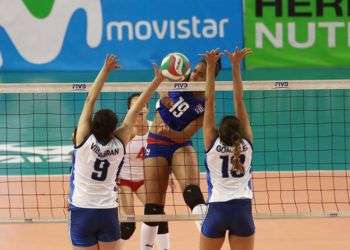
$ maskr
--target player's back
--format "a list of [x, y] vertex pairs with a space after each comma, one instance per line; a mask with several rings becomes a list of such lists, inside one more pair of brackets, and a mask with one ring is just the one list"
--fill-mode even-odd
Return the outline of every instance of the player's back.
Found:
[[117, 206], [116, 199], [116, 191], [115, 182], [118, 170], [123, 160], [125, 152], [123, 143], [119, 139], [115, 137], [106, 144], [104, 145], [98, 142], [95, 136], [92, 133], [81, 146], [80, 144], [75, 150], [75, 162], [74, 160], [71, 176], [71, 180], [70, 203], [76, 207], [89, 208], [113, 208]]
[[221, 142], [219, 138], [217, 138], [212, 146], [206, 154], [206, 163], [208, 187], [209, 198], [209, 202], [222, 202], [234, 199], [252, 199], [251, 175], [252, 147], [248, 140], [243, 139], [240, 145], [240, 163], [245, 167], [245, 173], [239, 173], [231, 170], [234, 163], [234, 147], [225, 146]]

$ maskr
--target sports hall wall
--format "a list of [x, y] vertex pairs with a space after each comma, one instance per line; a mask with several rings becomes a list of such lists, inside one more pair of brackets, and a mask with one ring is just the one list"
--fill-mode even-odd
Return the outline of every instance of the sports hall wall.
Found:
[[[41, 1], [24, 0], [20, 1], [4, 0], [0, 2], [0, 83], [54, 82], [59, 83], [85, 83], [93, 80], [107, 53], [118, 54], [122, 67], [120, 71], [111, 73], [110, 81], [149, 81], [152, 77], [151, 62], [159, 63], [166, 53], [177, 51], [187, 54], [194, 66], [199, 60], [199, 54], [213, 48], [233, 50], [235, 46], [252, 48], [255, 53], [245, 61], [243, 73], [245, 80], [334, 79], [350, 78], [350, 1], [296, 0], [217, 0], [167, 1], [166, 6], [162, 0], [144, 1], [137, 0], [119, 1], [115, 0]], [[325, 112], [335, 106], [349, 102], [349, 96], [334, 92], [331, 97], [328, 92], [317, 91], [285, 93], [286, 98], [275, 97], [273, 92], [252, 91], [246, 94], [247, 103], [255, 133], [255, 164], [260, 171], [266, 168], [265, 158], [276, 159], [276, 164], [270, 161], [270, 171], [278, 164], [287, 168], [299, 167], [298, 162], [307, 162], [307, 169], [320, 168], [319, 163], [329, 167], [328, 160], [344, 157], [345, 141], [339, 141], [334, 145], [340, 149], [320, 154], [322, 148], [334, 143], [328, 135], [332, 133], [331, 120], [343, 120], [350, 116], [349, 110], [341, 110], [336, 115]], [[9, 144], [9, 139], [21, 142], [24, 152], [19, 152], [14, 145], [13, 155], [27, 153], [31, 154], [34, 147], [63, 145], [70, 148], [70, 136], [77, 117], [61, 114], [44, 116], [48, 108], [72, 111], [71, 94], [63, 95], [60, 102], [47, 99], [47, 106], [41, 106], [41, 99], [29, 103], [31, 96], [23, 96], [24, 101], [18, 102], [15, 95], [1, 95], [1, 114], [16, 112], [28, 115], [18, 116], [2, 116], [4, 127], [0, 127], [0, 145]], [[108, 92], [106, 101], [101, 101], [101, 106], [125, 111], [125, 94]], [[217, 93], [217, 120], [224, 113], [231, 112], [231, 93]], [[224, 59], [219, 80], [231, 80], [228, 60]], [[297, 109], [298, 105], [309, 108], [307, 112], [302, 111], [289, 115], [291, 109]], [[344, 125], [339, 125], [335, 132], [340, 137], [346, 133]], [[195, 142], [198, 151], [202, 152], [201, 135], [197, 135]], [[305, 155], [304, 150], [310, 145], [314, 147], [315, 155]], [[73, 105], [78, 115], [82, 100], [78, 98]], [[284, 122], [289, 126], [279, 125], [281, 134], [277, 134], [273, 127]], [[293, 124], [297, 120], [308, 119], [308, 123]], [[52, 161], [50, 166], [61, 166], [59, 162]], [[60, 125], [60, 134], [55, 133], [57, 126], [58, 121]], [[318, 131], [323, 131], [326, 136], [319, 138]], [[310, 143], [300, 139], [306, 134]], [[36, 128], [32, 125], [34, 120], [41, 125]], [[120, 100], [117, 104], [110, 101], [115, 98]], [[29, 161], [28, 173], [33, 172]], [[38, 114], [29, 115], [34, 109]], [[69, 170], [58, 168], [57, 172]], [[334, 168], [342, 168], [335, 163]], [[38, 165], [46, 166], [44, 161]], [[278, 105], [278, 111], [273, 110]]]

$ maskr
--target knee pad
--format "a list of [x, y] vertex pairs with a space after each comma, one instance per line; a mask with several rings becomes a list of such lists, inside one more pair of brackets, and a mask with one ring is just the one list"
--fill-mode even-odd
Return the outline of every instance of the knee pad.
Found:
[[124, 240], [128, 240], [133, 234], [135, 230], [135, 222], [124, 222], [120, 223], [121, 238]]
[[[164, 214], [164, 206], [159, 204], [147, 203], [145, 205], [144, 214], [147, 215], [151, 215]], [[150, 226], [157, 226], [161, 223], [159, 222], [143, 222], [146, 224]]]
[[191, 210], [196, 206], [200, 204], [205, 204], [205, 201], [202, 193], [198, 185], [189, 185], [185, 187], [183, 194], [184, 199], [187, 206], [190, 207]]
[[168, 222], [160, 222], [159, 225], [157, 234], [165, 234], [169, 233], [168, 224]]

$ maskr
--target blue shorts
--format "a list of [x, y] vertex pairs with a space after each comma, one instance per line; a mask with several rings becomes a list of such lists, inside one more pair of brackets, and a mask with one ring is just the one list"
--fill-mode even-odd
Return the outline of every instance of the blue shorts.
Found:
[[234, 235], [243, 237], [247, 237], [253, 235], [255, 231], [255, 227], [253, 218], [252, 213], [252, 205], [250, 199], [237, 199], [224, 202], [217, 202], [209, 203], [208, 211], [206, 216], [203, 222], [201, 231], [204, 236], [211, 238], [217, 238], [224, 237], [227, 230], [228, 230], [230, 235]]
[[95, 245], [99, 242], [111, 242], [116, 241], [120, 239], [120, 232], [117, 208], [105, 209], [99, 209], [81, 208], [70, 205], [70, 216], [69, 227], [71, 240], [73, 245], [79, 247], [89, 247]]
[[166, 137], [161, 135], [150, 133], [149, 133], [147, 141], [147, 145], [145, 154], [145, 158], [162, 157], [166, 158], [168, 162], [169, 166], [171, 163], [172, 157], [175, 151], [180, 148], [186, 146], [192, 146], [192, 142], [193, 141], [189, 140], [183, 143], [177, 143]]

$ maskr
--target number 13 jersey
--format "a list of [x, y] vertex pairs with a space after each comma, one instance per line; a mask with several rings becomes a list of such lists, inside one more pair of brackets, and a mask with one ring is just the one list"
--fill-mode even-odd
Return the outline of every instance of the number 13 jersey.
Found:
[[223, 202], [235, 199], [252, 199], [252, 185], [251, 180], [252, 176], [251, 174], [252, 170], [251, 166], [252, 156], [252, 146], [247, 140], [243, 139], [240, 145], [240, 163], [244, 166], [245, 172], [241, 173], [233, 170], [234, 158], [234, 147], [231, 147], [223, 145], [218, 136], [211, 148], [207, 151], [205, 164], [207, 172], [208, 194], [209, 202]]
[[113, 208], [117, 206], [116, 178], [119, 170], [123, 162], [125, 151], [124, 144], [119, 139], [115, 137], [109, 141], [106, 145], [100, 144], [92, 133], [81, 145], [75, 148], [75, 155], [70, 180], [70, 193], [69, 200], [72, 205], [83, 208]]

